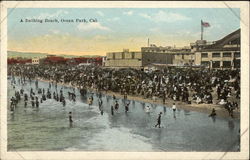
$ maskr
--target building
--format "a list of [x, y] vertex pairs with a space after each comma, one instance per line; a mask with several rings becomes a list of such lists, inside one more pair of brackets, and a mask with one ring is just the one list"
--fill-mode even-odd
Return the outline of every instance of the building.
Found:
[[40, 59], [38, 58], [32, 58], [32, 62], [30, 63], [35, 64], [39, 64], [40, 63]]
[[128, 49], [124, 49], [123, 52], [111, 52], [107, 53], [107, 58], [104, 66], [113, 67], [144, 67], [152, 65], [150, 64], [155, 64], [159, 65], [163, 64], [167, 66], [195, 66], [199, 67], [204, 66], [208, 68], [240, 68], [240, 28], [234, 32], [230, 34], [219, 40], [212, 42], [208, 42], [205, 40], [198, 40], [194, 43], [191, 43], [189, 47], [182, 47], [180, 48], [168, 46], [167, 47], [157, 46], [152, 44], [147, 47], [142, 47], [140, 52], [131, 52], [130, 53]]
[[[148, 47], [143, 47], [141, 48], [142, 58], [142, 66], [146, 66], [154, 63], [155, 64], [172, 64], [173, 62], [174, 56], [171, 54], [166, 53], [160, 50], [158, 52], [156, 47], [156, 50], [148, 50], [150, 49], [143, 50]], [[160, 48], [162, 47], [157, 47]]]
[[142, 53], [140, 52], [129, 52], [129, 50], [128, 49], [124, 49], [123, 52], [110, 52], [106, 54], [106, 57], [105, 66], [110, 67], [141, 67], [142, 65]]
[[205, 40], [201, 41], [196, 41], [195, 43], [191, 43], [191, 48], [195, 55], [195, 64], [197, 65], [201, 65], [205, 66], [209, 68], [240, 68], [240, 29], [239, 29], [235, 31], [226, 36], [219, 40], [212, 42], [206, 42]]
[[156, 52], [148, 52], [147, 50], [143, 50], [143, 47], [141, 51], [142, 52], [129, 52], [129, 50], [128, 49], [124, 49], [123, 52], [111, 52], [107, 53], [107, 57], [106, 59], [105, 66], [110, 67], [131, 67], [136, 68], [145, 66], [150, 64], [153, 63], [171, 64], [172, 62], [172, 55], [164, 54], [166, 53]]
[[31, 64], [32, 63], [32, 59], [25, 58], [19, 57], [15, 58], [9, 58], [8, 57], [7, 62], [8, 66], [10, 64]]
[[66, 64], [67, 58], [65, 58], [60, 56], [52, 55], [46, 55], [48, 56], [42, 59], [40, 59], [40, 64]]
[[[144, 53], [148, 53], [152, 58], [153, 62], [150, 63], [157, 63], [170, 64], [176, 66], [180, 66], [189, 65], [193, 64], [194, 60], [194, 53], [192, 53], [190, 47], [184, 47], [178, 48], [169, 46], [165, 47], [157, 47], [156, 45], [152, 45], [149, 47], [142, 47], [141, 50]], [[160, 59], [156, 58], [157, 59], [155, 62], [155, 57], [161, 56], [158, 58]], [[159, 62], [160, 61], [162, 62]]]

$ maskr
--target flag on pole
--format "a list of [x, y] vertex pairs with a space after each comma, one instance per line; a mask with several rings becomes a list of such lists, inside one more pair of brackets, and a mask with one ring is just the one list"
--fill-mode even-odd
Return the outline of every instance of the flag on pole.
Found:
[[201, 25], [204, 27], [210, 27], [210, 24], [207, 22], [205, 22], [201, 21]]

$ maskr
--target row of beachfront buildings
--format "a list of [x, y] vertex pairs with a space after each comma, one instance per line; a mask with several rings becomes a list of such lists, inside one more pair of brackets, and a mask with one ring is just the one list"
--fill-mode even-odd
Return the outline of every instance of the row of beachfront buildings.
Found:
[[147, 47], [141, 47], [141, 51], [131, 52], [127, 49], [125, 49], [121, 52], [108, 52], [106, 56], [105, 67], [132, 67], [136, 68], [152, 66], [181, 66], [179, 67], [188, 66], [203, 66], [209, 68], [240, 68], [240, 28], [226, 36], [219, 40], [211, 42], [207, 42], [206, 40], [198, 40], [194, 43], [191, 43], [189, 47], [178, 48], [172, 47], [158, 47], [155, 45], [150, 45]]
[[[70, 64], [74, 65], [81, 64], [88, 64], [99, 65], [107, 67], [112, 67], [117, 68], [121, 67], [144, 68], [156, 68], [170, 66], [177, 66], [182, 67], [191, 66], [195, 67], [218, 68], [240, 68], [240, 59], [241, 55], [240, 50], [240, 28], [219, 40], [211, 42], [207, 42], [206, 40], [198, 40], [194, 43], [192, 43], [187, 47], [178, 48], [174, 47], [159, 47], [155, 45], [149, 45], [146, 47], [141, 47], [141, 51], [129, 51], [129, 49], [124, 49], [120, 52], [111, 52], [107, 53], [105, 57], [94, 57], [88, 58], [84, 57], [66, 58], [53, 55], [49, 55], [45, 58], [34, 58], [28, 61], [26, 59], [24, 63], [33, 64]], [[12, 59], [8, 59], [8, 64], [16, 62]]]

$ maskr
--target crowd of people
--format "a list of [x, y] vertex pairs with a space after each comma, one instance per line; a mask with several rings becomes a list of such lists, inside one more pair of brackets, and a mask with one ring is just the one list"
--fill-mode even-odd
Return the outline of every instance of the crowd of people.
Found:
[[[10, 102], [10, 109], [13, 113], [17, 105], [21, 100], [22, 98], [24, 101], [24, 108], [26, 108], [29, 102], [31, 104], [32, 108], [37, 107], [35, 108], [39, 108], [39, 105], [48, 99], [53, 99], [58, 102], [60, 101], [64, 107], [66, 105], [66, 101], [64, 96], [63, 93], [62, 88], [60, 89], [60, 93], [54, 91], [53, 94], [53, 98], [51, 92], [51, 83], [48, 87], [46, 93], [44, 88], [38, 88], [38, 81], [35, 82], [36, 86], [37, 93], [31, 88], [28, 95], [26, 91], [25, 93], [23, 88], [22, 88], [19, 90], [15, 88], [17, 81], [16, 83], [15, 77], [12, 77], [11, 82], [12, 87], [15, 89], [15, 92], [14, 96], [11, 97]], [[73, 99], [71, 94], [76, 95], [73, 93], [68, 92], [69, 94], [69, 100], [71, 100], [75, 101], [75, 100], [73, 95]], [[20, 81], [17, 83], [21, 84], [20, 79], [17, 79]]]
[[[214, 104], [216, 103], [224, 106], [233, 118], [233, 111], [239, 107], [238, 103], [240, 98], [240, 70], [211, 70], [207, 69], [177, 68], [165, 68], [160, 70], [148, 72], [138, 69], [126, 68], [120, 69], [110, 68], [106, 68], [98, 66], [79, 66], [57, 65], [8, 65], [8, 75], [13, 77], [16, 76], [20, 76], [20, 83], [24, 83], [27, 81], [43, 79], [49, 81], [56, 85], [59, 83], [68, 84], [81, 90], [86, 90], [90, 89], [99, 92], [106, 92], [110, 91], [118, 93], [124, 96], [124, 100], [129, 96], [140, 96], [148, 99], [157, 100], [161, 99], [163, 104], [170, 99], [174, 101], [181, 101], [188, 104], [200, 104], [204, 103], [209, 104]], [[65, 101], [64, 96], [53, 93], [53, 98], [61, 102]], [[72, 100], [74, 101], [75, 97], [74, 93], [68, 93]], [[44, 90], [40, 91], [44, 94]], [[92, 103], [90, 99], [88, 103]], [[116, 104], [113, 109], [116, 109]]]

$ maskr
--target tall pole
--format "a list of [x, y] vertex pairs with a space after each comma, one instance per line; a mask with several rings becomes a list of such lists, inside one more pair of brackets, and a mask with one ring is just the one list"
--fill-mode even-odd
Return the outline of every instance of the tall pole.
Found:
[[203, 40], [203, 23], [201, 19], [201, 40]]

